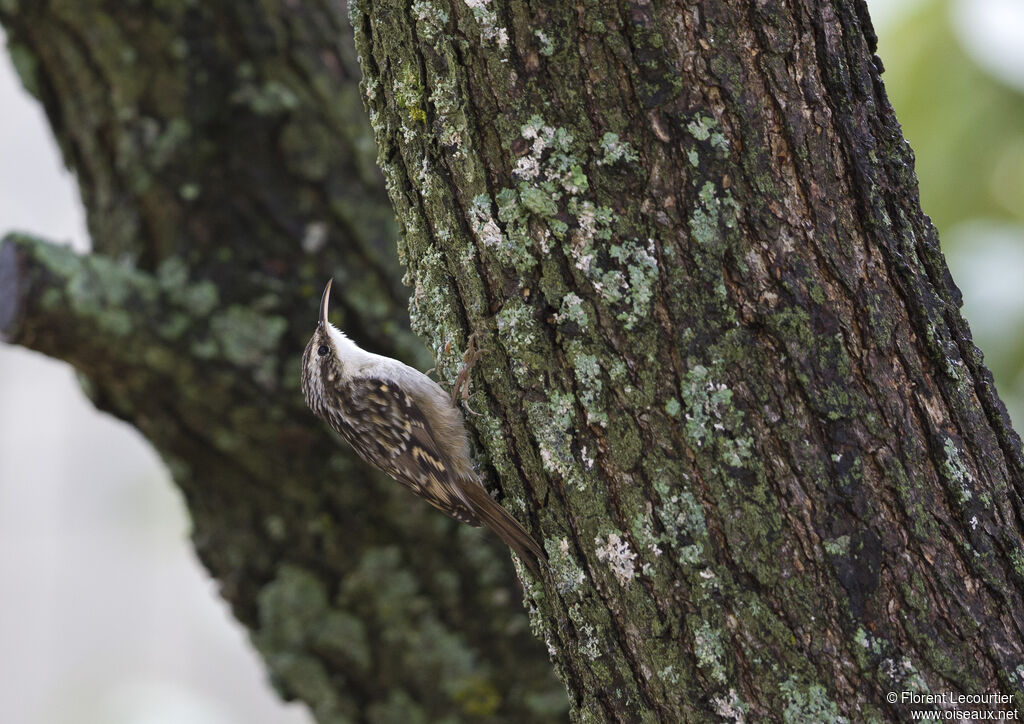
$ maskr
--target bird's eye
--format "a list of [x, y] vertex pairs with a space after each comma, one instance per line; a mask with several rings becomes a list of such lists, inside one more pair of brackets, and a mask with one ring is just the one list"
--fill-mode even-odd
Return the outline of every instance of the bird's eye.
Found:
[[328, 345], [320, 345], [317, 351], [318, 355], [322, 357], [328, 354], [329, 350]]

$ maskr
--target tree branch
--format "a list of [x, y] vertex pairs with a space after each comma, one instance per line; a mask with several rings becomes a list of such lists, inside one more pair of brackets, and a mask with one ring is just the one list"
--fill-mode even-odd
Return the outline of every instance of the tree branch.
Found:
[[184, 360], [169, 345], [192, 333], [199, 320], [185, 316], [199, 305], [207, 315], [217, 305], [217, 290], [204, 286], [183, 286], [173, 290], [174, 299], [193, 299], [191, 311], [172, 300], [172, 292], [162, 286], [156, 277], [110, 260], [99, 254], [80, 255], [68, 247], [25, 234], [8, 234], [0, 242], [0, 332], [5, 340], [74, 364], [80, 370], [106, 379], [114, 377], [109, 370], [117, 369], [120, 376], [135, 374], [141, 368], [154, 369], [168, 375]]
[[190, 503], [197, 552], [221, 583], [221, 592], [252, 634], [283, 694], [304, 698], [322, 720], [383, 707], [435, 717], [450, 711], [478, 711], [531, 720], [556, 718], [564, 699], [509, 592], [514, 586], [507, 552], [492, 538], [442, 517], [394, 484], [369, 474], [306, 410], [298, 390], [298, 374], [277, 350], [285, 330], [282, 318], [237, 304], [222, 306], [211, 283], [186, 283], [165, 266], [153, 276], [96, 255], [83, 255], [29, 235], [8, 235], [0, 243], [0, 331], [7, 340], [70, 362], [87, 378], [85, 386], [99, 406], [135, 423], [161, 452]]
[[16, 1], [0, 4], [0, 18], [24, 85], [42, 102], [68, 165], [79, 179], [96, 256], [82, 256], [20, 236], [4, 243], [3, 328], [7, 339], [72, 362], [96, 405], [136, 426], [161, 454], [189, 505], [196, 551], [238, 617], [250, 630], [284, 696], [302, 697], [322, 720], [377, 711], [416, 719], [478, 711], [514, 720], [557, 719], [567, 703], [543, 649], [528, 633], [507, 551], [476, 530], [462, 530], [391, 482], [372, 474], [306, 410], [299, 389], [299, 357], [316, 317], [316, 300], [327, 276], [335, 277], [337, 319], [363, 346], [426, 367], [431, 357], [408, 329], [406, 301], [394, 248], [395, 230], [361, 105], [357, 69], [343, 8], [334, 2], [274, 0], [255, 6], [169, 4], [160, 10], [105, 0], [45, 5]]

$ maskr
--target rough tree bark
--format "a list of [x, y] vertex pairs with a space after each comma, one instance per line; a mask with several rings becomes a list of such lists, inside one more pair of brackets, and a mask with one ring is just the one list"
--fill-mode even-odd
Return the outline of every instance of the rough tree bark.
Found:
[[471, 421], [511, 510], [522, 517], [550, 554], [551, 578], [527, 588], [535, 626], [545, 639], [581, 720], [889, 720], [907, 710], [886, 700], [893, 691], [1024, 694], [1022, 450], [968, 330], [933, 227], [919, 207], [912, 157], [884, 94], [870, 21], [860, 0], [532, 3], [356, 0], [351, 13], [381, 164], [401, 227], [400, 246], [413, 286], [412, 327], [440, 345], [472, 329], [492, 351], [480, 367]]
[[407, 298], [394, 250], [395, 228], [357, 86], [359, 73], [344, 9], [332, 2], [196, 3], [40, 2], [0, 2], [9, 49], [26, 87], [42, 102], [87, 208], [94, 253], [83, 257], [29, 236], [8, 236], [0, 246], [0, 333], [13, 342], [73, 363], [96, 405], [137, 426], [161, 454], [188, 501], [196, 550], [259, 649], [281, 693], [305, 700], [321, 723], [361, 719], [418, 721], [483, 714], [508, 720], [563, 719], [567, 702], [542, 646], [530, 633], [508, 554], [490, 537], [448, 521], [364, 467], [306, 410], [299, 389], [299, 357], [317, 316], [317, 299], [327, 276], [334, 276], [340, 323], [368, 348], [430, 367], [430, 355], [408, 329]]
[[[884, 94], [867, 13], [858, 1], [508, 4], [496, 0], [376, 2], [351, 9], [368, 104], [413, 291], [412, 326], [430, 340], [443, 378], [452, 379], [467, 331], [480, 331], [490, 352], [476, 368], [470, 421], [494, 486], [549, 552], [550, 577], [525, 581], [534, 628], [545, 641], [581, 720], [888, 720], [904, 712], [885, 695], [899, 691], [1023, 694], [1021, 446], [967, 330], [933, 228], [919, 208], [911, 158]], [[389, 240], [342, 203], [359, 132], [336, 126], [354, 74], [333, 5], [292, 2], [234, 11], [117, 8], [116, 4], [48, 3], [45, 10], [0, 3], [23, 75], [43, 102], [84, 188], [95, 246], [120, 262], [76, 257], [15, 237], [0, 249], [0, 326], [13, 340], [72, 361], [87, 375], [99, 403], [138, 425], [170, 461], [195, 518], [197, 548], [288, 690], [312, 702], [320, 717], [432, 716], [474, 706], [511, 719], [537, 717], [539, 665], [515, 630], [499, 556], [387, 485], [372, 488], [299, 407], [293, 362], [308, 330], [309, 300], [321, 278], [368, 254], [352, 283], [377, 275], [349, 299], [343, 324], [360, 336], [399, 316], [394, 280], [379, 252]], [[398, 332], [377, 349], [402, 355], [415, 344]], [[360, 303], [376, 286], [390, 290], [366, 310]], [[364, 180], [358, 205], [380, 203]]]

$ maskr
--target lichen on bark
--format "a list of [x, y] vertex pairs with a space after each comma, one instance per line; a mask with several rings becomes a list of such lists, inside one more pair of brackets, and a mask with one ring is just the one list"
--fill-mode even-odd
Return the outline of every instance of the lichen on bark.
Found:
[[[909, 687], [1023, 694], [1013, 659], [1021, 653], [1021, 447], [973, 346], [930, 222], [919, 210], [910, 159], [873, 62], [874, 35], [862, 4], [850, 1], [782, 5], [596, 3], [528, 5], [436, 2], [354, 2], [350, 8], [368, 107], [414, 293], [413, 324], [433, 341], [443, 375], [453, 375], [461, 347], [447, 343], [477, 331], [492, 353], [478, 368], [471, 420], [502, 493], [549, 552], [552, 578], [527, 590], [535, 631], [545, 639], [579, 719], [706, 720], [716, 716], [882, 720], [902, 713], [885, 695]], [[956, 609], [976, 623], [958, 623]]]
[[[97, 257], [80, 257], [22, 236], [0, 244], [0, 323], [7, 338], [76, 363], [96, 404], [138, 425], [166, 459], [193, 515], [195, 547], [266, 659], [282, 694], [306, 699], [320, 720], [490, 716], [511, 721], [558, 718], [565, 700], [552, 688], [542, 648], [531, 648], [504, 552], [367, 474], [307, 415], [297, 391], [297, 363], [324, 276], [335, 275], [346, 331], [375, 350], [412, 361], [423, 352], [407, 329], [388, 210], [357, 105], [365, 99], [384, 183], [395, 212], [413, 330], [425, 336], [442, 380], [453, 381], [472, 331], [488, 351], [475, 368], [469, 416], [485, 479], [548, 552], [548, 577], [523, 582], [531, 629], [545, 643], [579, 720], [886, 720], [906, 713], [885, 699], [889, 691], [1000, 691], [1021, 698], [1022, 469], [1020, 445], [966, 327], [932, 227], [918, 206], [910, 154], [884, 95], [866, 11], [858, 0], [757, 5], [644, 3], [356, 2], [350, 6], [356, 46], [349, 46], [336, 3], [271, 1], [254, 8], [161, 4], [157, 14], [101, 0], [39, 4], [9, 0], [0, 11], [27, 86], [40, 98], [83, 188]], [[85, 327], [67, 332], [58, 312], [71, 306]]]
[[303, 699], [321, 722], [399, 716], [416, 721], [482, 716], [511, 721], [564, 719], [565, 697], [521, 610], [511, 564], [494, 540], [448, 521], [364, 467], [306, 411], [298, 386], [299, 357], [316, 317], [316, 300], [327, 277], [335, 277], [336, 321], [363, 345], [427, 368], [431, 357], [408, 328], [406, 298], [394, 249], [395, 230], [359, 97], [357, 66], [342, 8], [328, 2], [272, 2], [243, 7], [189, 3], [130, 4], [104, 1], [34, 3], [14, 0], [0, 4], [0, 18], [26, 85], [43, 104], [67, 163], [79, 178], [94, 250], [85, 257], [28, 236], [9, 236], [0, 243], [0, 321], [5, 339], [74, 363], [97, 406], [135, 425], [163, 456], [188, 505], [196, 551], [240, 621], [248, 627], [282, 696]]

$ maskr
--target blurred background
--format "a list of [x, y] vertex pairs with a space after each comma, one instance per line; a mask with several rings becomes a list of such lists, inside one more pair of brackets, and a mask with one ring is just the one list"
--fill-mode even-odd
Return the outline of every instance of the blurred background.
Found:
[[[191, 551], [184, 504], [158, 459], [135, 429], [92, 410], [68, 367], [37, 354], [0, 344], [0, 721], [18, 724], [302, 724], [312, 721], [303, 706], [282, 704], [270, 689], [257, 656]], [[916, 155], [923, 207], [936, 223], [954, 278], [964, 294], [964, 311], [1014, 421], [1024, 420], [1024, 3], [1020, 0], [869, 0], [880, 44], [888, 93]], [[40, 107], [22, 90], [4, 53], [0, 67], [0, 234], [19, 228], [88, 249], [82, 209], [72, 177], [64, 169]]]

